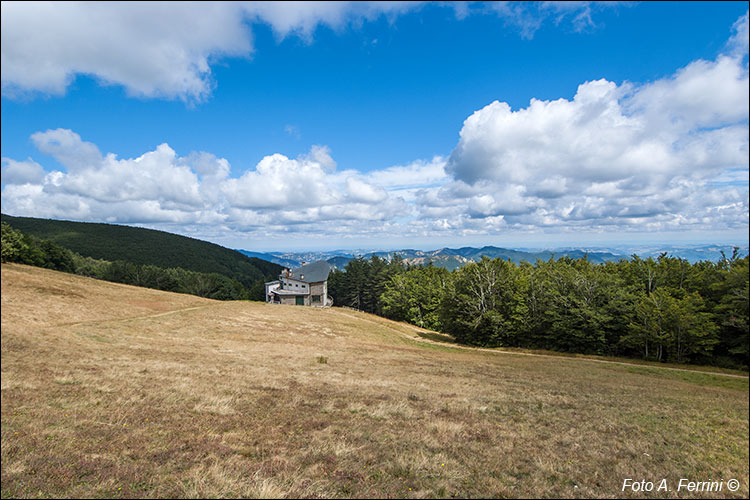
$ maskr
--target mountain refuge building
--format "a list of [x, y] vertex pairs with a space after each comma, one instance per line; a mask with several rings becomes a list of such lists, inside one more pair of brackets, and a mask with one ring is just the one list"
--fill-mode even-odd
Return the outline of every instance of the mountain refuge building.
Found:
[[324, 307], [330, 307], [334, 302], [327, 294], [327, 282], [332, 266], [324, 260], [319, 260], [294, 269], [285, 269], [279, 276], [279, 280], [265, 283], [266, 302], [270, 303]]

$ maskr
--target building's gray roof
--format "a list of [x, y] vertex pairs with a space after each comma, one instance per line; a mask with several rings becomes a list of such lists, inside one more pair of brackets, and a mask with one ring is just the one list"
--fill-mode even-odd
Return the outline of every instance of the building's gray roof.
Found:
[[320, 260], [302, 266], [292, 270], [291, 273], [290, 278], [295, 280], [310, 283], [326, 281], [331, 270], [332, 266], [325, 260]]

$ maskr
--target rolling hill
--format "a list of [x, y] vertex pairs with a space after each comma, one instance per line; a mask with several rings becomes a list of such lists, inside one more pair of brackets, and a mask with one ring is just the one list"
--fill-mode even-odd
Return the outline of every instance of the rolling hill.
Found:
[[[217, 497], [436, 498], [440, 497], [605, 498], [634, 496], [622, 489], [623, 479], [668, 480], [675, 491], [680, 477], [696, 481], [740, 479], [738, 491], [721, 490], [720, 497], [748, 497], [748, 378], [571, 357], [547, 356], [453, 346], [438, 334], [356, 311], [337, 308], [319, 309], [238, 301], [224, 302], [118, 284], [17, 264], [2, 264], [2, 497], [212, 498]], [[681, 497], [715, 496], [683, 491]]]
[[51, 241], [84, 256], [112, 261], [123, 260], [139, 264], [149, 264], [165, 268], [179, 267], [188, 270], [206, 273], [218, 273], [237, 280], [246, 286], [270, 276], [277, 276], [283, 268], [276, 264], [244, 255], [236, 251], [211, 243], [162, 231], [103, 223], [89, 223], [9, 216], [2, 213], [2, 221], [26, 234]]

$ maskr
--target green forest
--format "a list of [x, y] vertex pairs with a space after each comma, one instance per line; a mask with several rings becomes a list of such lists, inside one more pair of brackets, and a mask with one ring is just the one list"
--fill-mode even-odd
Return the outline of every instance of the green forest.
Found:
[[[154, 254], [154, 246], [142, 245], [138, 263], [128, 260], [106, 260], [82, 255], [52, 241], [28, 234], [12, 227], [3, 220], [2, 224], [2, 262], [14, 262], [57, 270], [114, 282], [200, 296], [220, 300], [265, 300], [265, 281], [277, 278], [282, 266], [255, 259], [264, 264], [258, 269], [251, 264], [247, 265], [211, 261], [212, 255], [203, 256], [201, 245], [193, 244], [192, 259], [188, 261], [175, 260], [171, 266], [163, 267], [142, 261], [160, 261], [149, 258], [149, 254], [145, 249], [150, 248]], [[225, 272], [202, 272], [187, 268], [192, 262], [199, 269], [221, 269]], [[98, 248], [107, 248], [105, 244], [98, 242]], [[239, 253], [239, 259], [248, 259]], [[116, 256], [122, 255], [117, 252], [112, 252]], [[263, 271], [270, 273], [264, 276]], [[232, 272], [232, 267], [238, 271]]]
[[452, 335], [458, 342], [475, 346], [514, 347], [596, 355], [635, 357], [653, 361], [698, 364], [748, 369], [748, 256], [740, 257], [736, 250], [718, 262], [704, 261], [692, 264], [683, 259], [662, 255], [644, 260], [636, 256], [616, 262], [593, 264], [585, 258], [573, 259], [568, 257], [515, 264], [507, 260], [486, 258], [453, 271], [431, 266], [409, 267], [397, 258], [389, 261], [376, 257], [351, 261], [344, 270], [334, 270], [329, 277], [329, 292], [337, 306], [346, 306]]
[[218, 274], [237, 280], [247, 288], [270, 276], [276, 278], [283, 267], [260, 259], [248, 257], [230, 249], [211, 243], [162, 231], [104, 223], [90, 223], [10, 216], [2, 214], [2, 221], [24, 234], [59, 245], [84, 257], [114, 261], [125, 261], [137, 265], [148, 265], [164, 268], [179, 268], [200, 273]]

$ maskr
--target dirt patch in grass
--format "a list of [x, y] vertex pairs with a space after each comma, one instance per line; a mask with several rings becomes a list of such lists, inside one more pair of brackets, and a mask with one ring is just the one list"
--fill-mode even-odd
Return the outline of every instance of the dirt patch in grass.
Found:
[[[743, 498], [748, 496], [748, 383], [720, 382], [705, 374], [664, 375], [664, 370], [587, 362], [573, 358], [507, 355], [426, 345], [410, 327], [348, 310], [284, 307], [244, 302], [221, 302], [118, 285], [23, 266], [2, 265], [2, 497], [194, 497], [405, 497], [658, 497]], [[699, 481], [739, 479], [739, 491], [677, 492], [680, 478]], [[668, 482], [673, 491], [637, 493], [621, 490], [624, 479]], [[70, 293], [44, 293], [45, 287]]]

